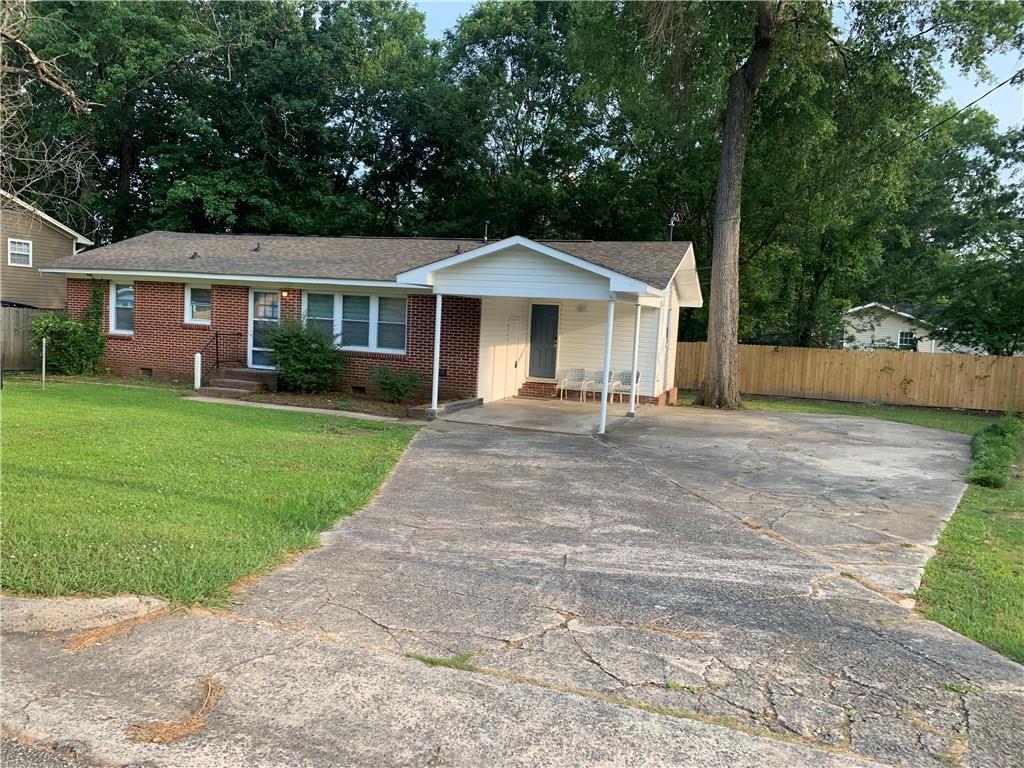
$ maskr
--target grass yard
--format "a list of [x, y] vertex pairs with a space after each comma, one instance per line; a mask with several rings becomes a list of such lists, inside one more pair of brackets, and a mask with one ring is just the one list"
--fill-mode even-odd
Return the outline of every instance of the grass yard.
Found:
[[[919, 610], [926, 616], [982, 643], [1017, 661], [1024, 662], [1024, 481], [1019, 463], [1016, 474], [1003, 488], [990, 488], [970, 484], [959, 506], [941, 534], [936, 555], [928, 562], [917, 597]], [[941, 409], [753, 396], [744, 396], [743, 403], [747, 409], [830, 414], [875, 418], [959, 432], [973, 435], [998, 421], [1000, 416]], [[693, 392], [688, 394], [680, 403], [692, 404]], [[975, 449], [976, 469], [979, 455]], [[1018, 458], [1024, 447], [1018, 446]]]
[[918, 591], [919, 608], [924, 615], [980, 642], [1024, 664], [1024, 479], [1017, 478], [1001, 489], [970, 486], [956, 512], [941, 534], [937, 553], [927, 564], [921, 587]]
[[364, 505], [389, 473], [417, 428], [411, 426], [187, 401], [174, 391], [79, 383], [54, 383], [43, 392], [38, 382], [7, 381], [2, 394], [2, 525], [0, 529], [0, 586], [9, 593], [41, 595], [107, 595], [130, 593], [158, 596], [180, 604], [227, 605], [230, 585], [282, 562], [288, 554], [317, 544], [319, 533]]

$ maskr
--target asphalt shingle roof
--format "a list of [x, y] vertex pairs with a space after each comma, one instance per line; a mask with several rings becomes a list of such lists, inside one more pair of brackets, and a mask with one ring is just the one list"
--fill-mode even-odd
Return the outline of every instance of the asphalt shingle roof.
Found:
[[[51, 264], [51, 268], [149, 272], [198, 273], [212, 275], [246, 275], [291, 278], [314, 278], [360, 280], [394, 280], [399, 273], [484, 246], [483, 241], [467, 239], [326, 237], [275, 235], [247, 235], [203, 234], [156, 231], [60, 259]], [[686, 241], [667, 242], [565, 241], [543, 240], [539, 242], [584, 260], [661, 288], [668, 284], [689, 245]]]

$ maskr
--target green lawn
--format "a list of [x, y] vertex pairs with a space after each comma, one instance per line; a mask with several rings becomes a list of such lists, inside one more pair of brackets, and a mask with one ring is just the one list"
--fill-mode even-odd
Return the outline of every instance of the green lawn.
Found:
[[[917, 597], [919, 610], [926, 616], [978, 641], [1017, 661], [1024, 662], [1024, 479], [1018, 476], [1001, 489], [969, 486], [958, 508], [942, 532], [936, 555], [928, 562]], [[846, 415], [881, 419], [959, 432], [972, 435], [998, 420], [1000, 416], [952, 410], [769, 397], [743, 396], [744, 407], [748, 409]], [[693, 393], [689, 393], [680, 403], [692, 403]]]
[[1000, 490], [970, 485], [956, 512], [941, 535], [937, 554], [928, 562], [921, 587], [918, 592], [919, 608], [926, 616], [978, 641], [1020, 662], [1024, 662], [1024, 480], [1016, 479]]
[[316, 545], [319, 533], [365, 504], [392, 468], [416, 429], [411, 426], [185, 401], [175, 391], [79, 383], [54, 383], [43, 392], [38, 383], [7, 381], [2, 394], [2, 507], [0, 584], [7, 592], [42, 595], [106, 595], [129, 593], [159, 596], [180, 604], [224, 605], [230, 601], [229, 585], [283, 561], [287, 554]]

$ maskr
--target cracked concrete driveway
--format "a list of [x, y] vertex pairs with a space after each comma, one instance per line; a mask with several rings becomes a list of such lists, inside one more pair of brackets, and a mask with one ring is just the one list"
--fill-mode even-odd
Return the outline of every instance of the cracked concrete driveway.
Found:
[[[30, 634], [5, 636], [3, 722], [7, 731], [98, 761], [160, 765], [389, 765], [1018, 766], [1024, 753], [1024, 668], [910, 611], [905, 603], [942, 521], [956, 505], [967, 460], [967, 439], [953, 434], [853, 418], [657, 409], [605, 439], [443, 422], [422, 430], [375, 502], [325, 535], [325, 545], [252, 585], [231, 614], [183, 614], [145, 624], [80, 653], [62, 653], [60, 636]], [[225, 684], [225, 695], [198, 732], [170, 745], [131, 742], [128, 725], [180, 719], [198, 705], [196, 683], [208, 674]], [[470, 669], [435, 668], [408, 655], [451, 658], [471, 652]]]

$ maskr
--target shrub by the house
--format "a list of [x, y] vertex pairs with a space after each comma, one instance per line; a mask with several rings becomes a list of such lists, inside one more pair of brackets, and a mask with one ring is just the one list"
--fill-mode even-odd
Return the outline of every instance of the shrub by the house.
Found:
[[314, 326], [309, 326], [297, 321], [282, 323], [267, 332], [266, 343], [273, 349], [278, 371], [279, 386], [285, 390], [303, 393], [323, 393], [335, 386], [343, 374], [348, 359], [334, 348], [333, 337]]
[[104, 351], [106, 340], [99, 328], [87, 319], [80, 321], [61, 313], [46, 313], [35, 316], [32, 323], [32, 344], [35, 349], [41, 351], [43, 338], [47, 340], [47, 370], [55, 373], [71, 375], [90, 375], [96, 372]]
[[380, 388], [385, 400], [394, 403], [403, 403], [407, 401], [413, 392], [420, 387], [422, 381], [420, 376], [416, 373], [411, 371], [394, 371], [386, 366], [380, 366], [369, 372]]

